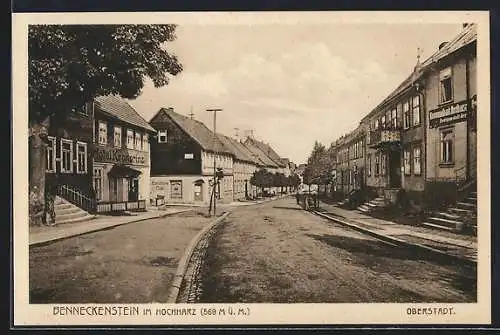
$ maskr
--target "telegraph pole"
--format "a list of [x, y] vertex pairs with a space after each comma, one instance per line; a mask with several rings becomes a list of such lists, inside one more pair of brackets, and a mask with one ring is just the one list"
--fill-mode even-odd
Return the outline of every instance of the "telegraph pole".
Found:
[[217, 183], [216, 168], [216, 156], [217, 152], [216, 147], [216, 116], [217, 112], [219, 112], [223, 110], [219, 108], [214, 108], [212, 109], [206, 109], [206, 111], [211, 112], [213, 112], [213, 148], [214, 152], [213, 167], [213, 175], [214, 173], [213, 180], [213, 211], [213, 215], [215, 218], [216, 214], [216, 187]]

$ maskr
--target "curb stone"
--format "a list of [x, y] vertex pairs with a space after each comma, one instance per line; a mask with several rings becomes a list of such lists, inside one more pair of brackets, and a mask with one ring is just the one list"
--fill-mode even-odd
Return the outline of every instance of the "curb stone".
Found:
[[170, 289], [169, 297], [166, 303], [176, 303], [179, 295], [183, 279], [185, 274], [191, 258], [195, 249], [198, 244], [202, 239], [209, 231], [220, 223], [226, 218], [230, 215], [230, 212], [226, 212], [218, 218], [213, 221], [205, 227], [192, 239], [179, 262], [179, 264]]
[[419, 248], [418, 249], [428, 252], [439, 254], [448, 258], [457, 259], [462, 262], [465, 262], [471, 265], [477, 265], [477, 261], [468, 258], [460, 257], [456, 255], [450, 254], [437, 249], [426, 246], [421, 244], [408, 242], [394, 237], [381, 234], [365, 228], [363, 228], [357, 225], [338, 218], [334, 218], [327, 215], [321, 212], [313, 211], [313, 213], [324, 218], [335, 222], [340, 223], [353, 229], [371, 236], [383, 241], [391, 245]]

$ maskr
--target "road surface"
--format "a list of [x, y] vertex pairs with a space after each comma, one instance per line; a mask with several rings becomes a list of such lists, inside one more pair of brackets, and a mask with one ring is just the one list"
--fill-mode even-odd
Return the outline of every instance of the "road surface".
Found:
[[332, 303], [385, 302], [399, 303], [418, 302], [476, 302], [476, 269], [462, 264], [451, 264], [437, 259], [424, 259], [407, 248], [392, 246], [299, 209], [292, 197], [255, 206], [236, 208], [220, 229], [209, 248], [201, 274], [202, 292], [199, 302], [289, 303]]

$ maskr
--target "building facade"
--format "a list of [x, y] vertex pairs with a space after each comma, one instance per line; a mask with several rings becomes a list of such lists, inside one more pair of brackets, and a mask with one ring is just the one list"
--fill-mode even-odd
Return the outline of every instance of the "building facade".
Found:
[[93, 163], [91, 150], [93, 139], [92, 133], [93, 129], [93, 105], [90, 103], [74, 109], [64, 118], [52, 118], [48, 131], [48, 144], [46, 150], [46, 182], [47, 186], [55, 186], [67, 188], [80, 193], [85, 196], [90, 197], [92, 193], [92, 173]]
[[250, 182], [251, 177], [258, 168], [258, 162], [251, 156], [249, 152], [241, 142], [237, 140], [224, 135], [218, 134], [219, 139], [232, 151], [233, 155], [233, 196], [234, 200], [246, 200], [252, 192]]
[[[476, 137], [477, 93], [477, 85], [476, 26], [472, 24], [464, 25], [464, 31], [450, 42], [441, 44], [440, 49], [429, 61], [425, 77], [425, 108], [428, 112], [428, 123], [425, 130], [427, 139], [426, 146], [427, 157], [426, 164], [426, 181], [428, 185], [430, 201], [439, 202], [439, 201], [452, 202], [456, 195], [456, 190], [466, 184], [477, 181], [477, 141]], [[438, 192], [440, 199], [434, 199], [432, 195]]]
[[174, 112], [173, 108], [161, 108], [149, 123], [157, 130], [157, 134], [151, 144], [151, 198], [155, 204], [166, 203], [206, 204], [210, 203], [213, 188], [214, 172], [214, 166], [223, 170], [224, 176], [216, 189], [218, 199], [222, 202], [233, 202], [233, 152], [226, 146], [202, 123], [198, 121]]
[[[429, 206], [436, 203], [451, 202], [456, 199], [457, 189], [475, 182], [477, 161], [476, 118], [477, 85], [476, 80], [476, 26], [472, 24], [464, 24], [463, 29], [454, 39], [439, 46], [434, 54], [422, 63], [418, 60], [411, 74], [373, 110], [363, 118], [355, 130], [334, 142], [336, 157], [334, 166], [335, 174], [334, 188], [345, 195], [354, 189], [367, 189], [393, 203], [397, 201], [399, 192], [403, 190], [406, 198], [413, 207]], [[360, 167], [365, 167], [361, 174]]]
[[155, 134], [155, 130], [124, 100], [114, 96], [103, 96], [95, 99], [94, 106], [94, 139], [92, 149], [93, 164], [92, 169], [92, 181], [93, 189], [97, 203], [97, 212], [104, 212], [118, 210], [118, 208], [131, 209], [136, 206], [144, 209], [149, 205], [150, 171], [150, 147], [149, 140], [151, 135]]

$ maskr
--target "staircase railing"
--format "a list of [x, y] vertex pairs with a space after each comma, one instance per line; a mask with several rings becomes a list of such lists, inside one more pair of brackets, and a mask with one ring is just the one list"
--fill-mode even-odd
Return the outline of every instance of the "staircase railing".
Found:
[[90, 213], [95, 213], [96, 207], [96, 201], [90, 197], [85, 195], [80, 191], [73, 187], [66, 185], [57, 185], [57, 195], [61, 197], [71, 203], [77, 206]]

